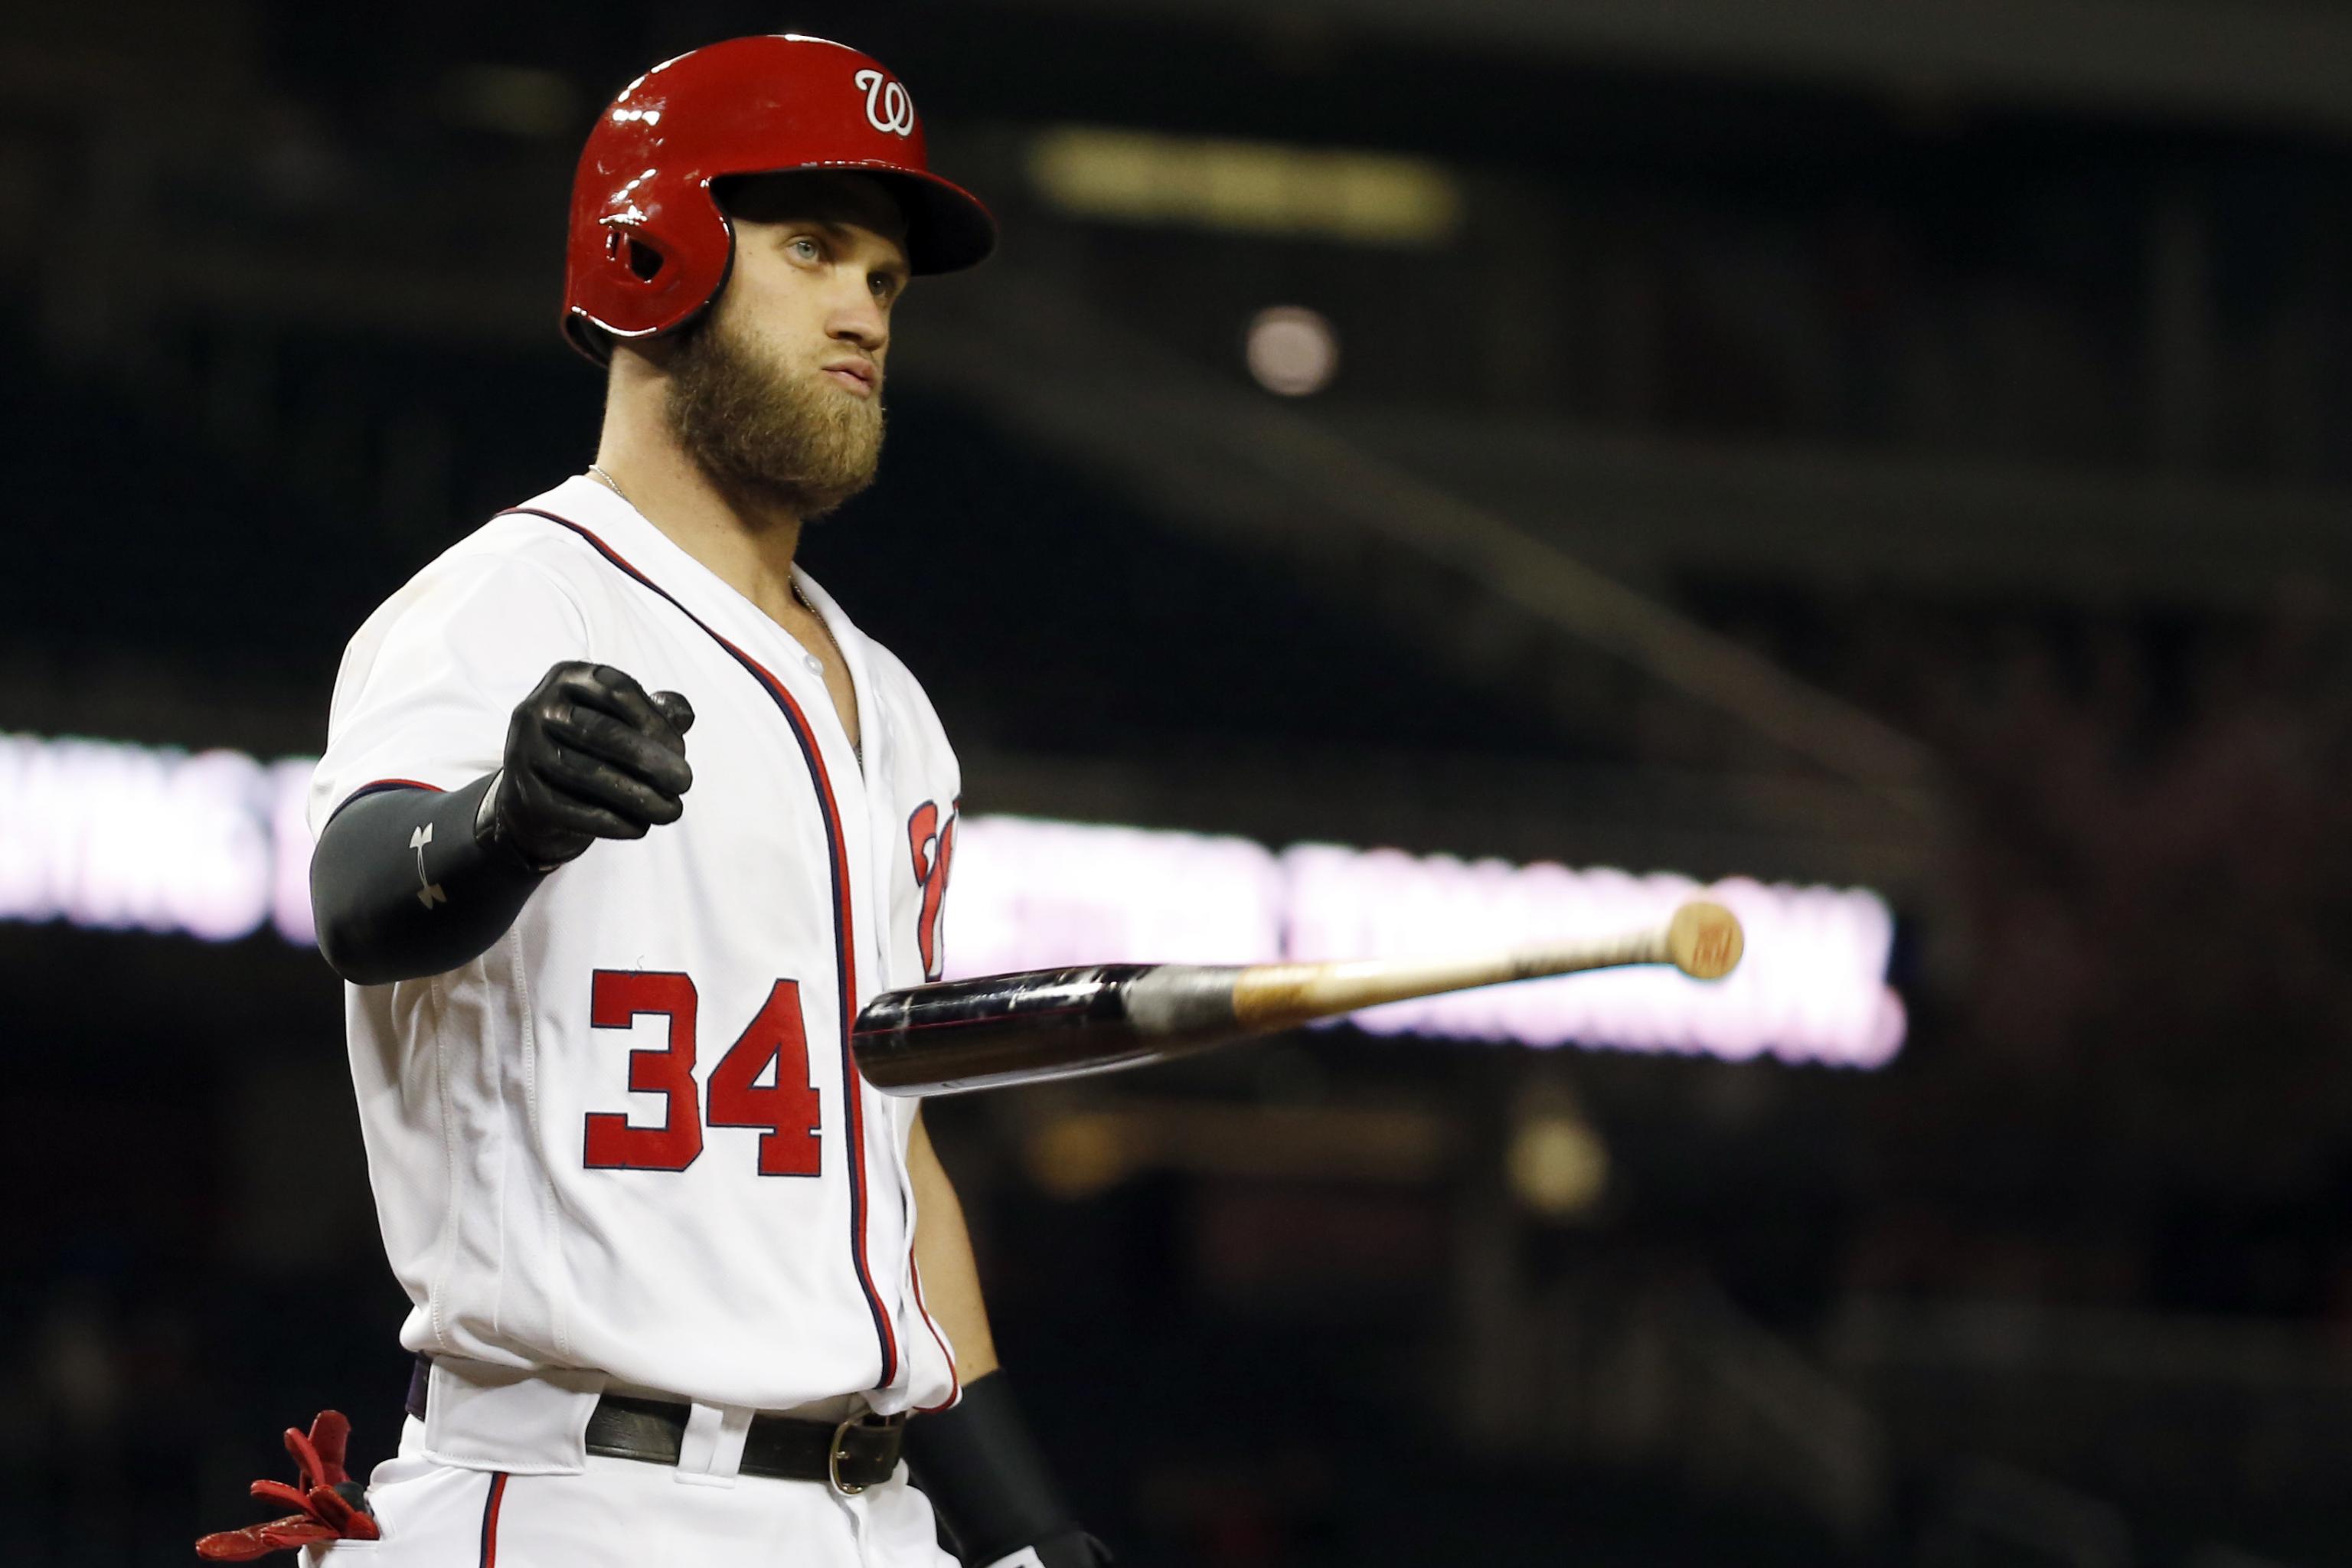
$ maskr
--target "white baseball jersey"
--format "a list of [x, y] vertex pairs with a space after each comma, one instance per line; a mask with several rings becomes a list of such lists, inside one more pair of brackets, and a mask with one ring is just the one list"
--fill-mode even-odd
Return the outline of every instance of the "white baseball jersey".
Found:
[[544, 879], [508, 933], [478, 959], [440, 976], [346, 991], [351, 1058], [379, 1217], [391, 1265], [415, 1304], [402, 1334], [407, 1347], [520, 1368], [583, 1368], [701, 1402], [774, 1410], [860, 1390], [877, 1411], [940, 1406], [956, 1396], [950, 1351], [922, 1306], [910, 1248], [915, 1215], [905, 1161], [914, 1102], [880, 1096], [855, 1074], [847, 1030], [871, 994], [935, 978], [961, 776], [937, 717], [916, 680], [803, 575], [799, 582], [842, 650], [856, 689], [862, 763], [830, 702], [818, 658], [605, 488], [578, 477], [493, 521], [430, 564], [372, 616], [347, 648], [310, 805], [314, 834], [341, 805], [374, 787], [458, 788], [499, 765], [511, 710], [559, 660], [592, 659], [688, 698], [698, 717], [686, 743], [695, 779], [681, 820], [635, 841], [601, 841]]

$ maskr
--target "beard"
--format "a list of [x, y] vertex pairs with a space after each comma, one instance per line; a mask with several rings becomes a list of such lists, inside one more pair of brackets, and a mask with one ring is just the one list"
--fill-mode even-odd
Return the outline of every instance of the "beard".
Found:
[[885, 428], [879, 391], [865, 399], [843, 394], [818, 373], [798, 374], [770, 360], [713, 317], [681, 334], [670, 357], [667, 412], [673, 432], [685, 450], [723, 492], [787, 510], [804, 522], [826, 514], [869, 486], [876, 477]]

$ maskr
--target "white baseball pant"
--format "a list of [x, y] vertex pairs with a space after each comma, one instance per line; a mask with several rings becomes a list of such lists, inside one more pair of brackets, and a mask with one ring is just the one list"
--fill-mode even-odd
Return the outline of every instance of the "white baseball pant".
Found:
[[424, 1425], [412, 1417], [405, 1425], [400, 1456], [375, 1468], [366, 1494], [383, 1534], [377, 1542], [344, 1542], [304, 1549], [305, 1568], [957, 1568], [953, 1559], [939, 1550], [931, 1505], [907, 1480], [903, 1464], [893, 1480], [845, 1497], [824, 1483], [737, 1475], [721, 1479], [641, 1461], [589, 1456], [580, 1474], [516, 1474], [456, 1467], [424, 1457]]

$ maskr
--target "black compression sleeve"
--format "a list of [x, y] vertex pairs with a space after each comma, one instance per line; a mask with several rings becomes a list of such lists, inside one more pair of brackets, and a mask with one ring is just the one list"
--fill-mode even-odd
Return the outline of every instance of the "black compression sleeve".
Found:
[[908, 1427], [907, 1456], [916, 1479], [954, 1533], [966, 1563], [989, 1563], [1020, 1548], [1076, 1531], [1073, 1518], [1022, 1418], [1007, 1377], [998, 1370], [968, 1384], [958, 1405], [947, 1412], [915, 1415]]
[[503, 935], [542, 878], [502, 842], [478, 842], [474, 826], [484, 796], [499, 778], [496, 772], [446, 795], [419, 788], [387, 789], [353, 799], [334, 815], [320, 836], [310, 866], [311, 898], [320, 950], [338, 975], [359, 984], [374, 984], [444, 973], [479, 956]]

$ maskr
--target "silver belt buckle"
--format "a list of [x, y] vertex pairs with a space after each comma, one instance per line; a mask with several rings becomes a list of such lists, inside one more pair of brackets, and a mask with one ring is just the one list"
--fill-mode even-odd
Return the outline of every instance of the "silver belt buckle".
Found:
[[840, 1495], [846, 1497], [858, 1495], [867, 1489], [864, 1486], [845, 1483], [840, 1476], [841, 1461], [849, 1457], [845, 1439], [847, 1430], [861, 1424], [861, 1416], [852, 1415], [839, 1423], [834, 1430], [828, 1454], [828, 1481]]

